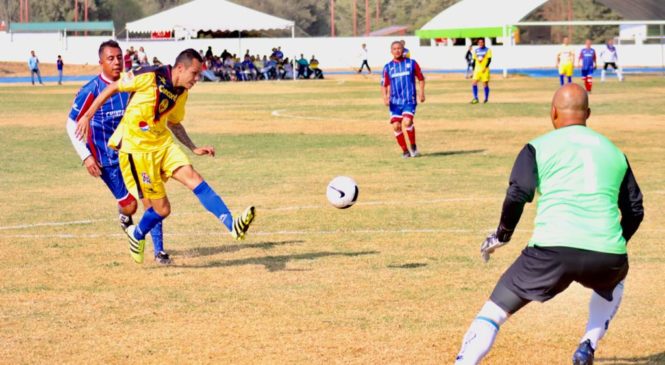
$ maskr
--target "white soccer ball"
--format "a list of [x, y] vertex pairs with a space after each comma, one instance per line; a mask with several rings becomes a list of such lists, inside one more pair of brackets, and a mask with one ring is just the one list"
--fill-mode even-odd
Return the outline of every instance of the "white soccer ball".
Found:
[[357, 200], [359, 191], [357, 184], [352, 178], [345, 176], [337, 176], [328, 184], [326, 194], [328, 200], [335, 208], [344, 209], [351, 207]]

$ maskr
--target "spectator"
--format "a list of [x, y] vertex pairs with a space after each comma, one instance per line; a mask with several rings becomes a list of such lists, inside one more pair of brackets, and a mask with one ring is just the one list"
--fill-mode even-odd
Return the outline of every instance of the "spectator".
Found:
[[257, 80], [261, 79], [263, 75], [262, 72], [264, 65], [265, 56], [264, 55], [264, 60], [261, 59], [259, 55], [255, 56], [257, 57], [253, 57], [253, 61], [255, 74], [255, 79]]
[[153, 57], [153, 58], [152, 62], [153, 66], [162, 66], [162, 62], [156, 57]]
[[31, 74], [31, 80], [33, 85], [35, 84], [34, 75], [36, 74], [38, 78], [39, 84], [43, 85], [39, 68], [39, 61], [36, 55], [34, 50], [31, 50], [31, 56], [29, 59], [28, 63]]
[[220, 58], [221, 56], [222, 61], [224, 61], [232, 56], [231, 55], [225, 48], [221, 55]]
[[257, 72], [249, 54], [248, 52], [244, 57], [244, 59], [241, 65], [242, 65], [243, 80], [246, 81], [250, 80], [254, 80]]
[[[261, 70], [261, 72], [266, 80], [273, 80], [277, 78], [277, 63], [274, 58], [272, 55], [270, 59], [264, 61], [264, 66]], [[264, 59], [266, 58], [264, 55]]]
[[309, 62], [309, 66], [311, 70], [312, 70], [314, 75], [314, 79], [324, 79], [323, 73], [321, 69], [319, 67], [319, 62], [315, 57], [313, 54], [312, 57]]
[[276, 60], [279, 62], [283, 60], [284, 59], [284, 55], [282, 51], [281, 50], [281, 46], [278, 46], [275, 52]]
[[63, 73], [64, 64], [61, 55], [58, 55], [56, 65], [57, 63], [58, 77], [58, 85], [62, 85]]
[[288, 80], [293, 79], [294, 73], [293, 64], [287, 57], [282, 64], [282, 73], [281, 77], [282, 79], [286, 79]]
[[212, 60], [213, 58], [213, 54], [212, 47], [210, 46], [208, 46], [206, 53], [205, 51], [205, 55], [204, 59], [207, 60]]
[[466, 79], [470, 78], [474, 67], [474, 64], [472, 51], [473, 45], [470, 45], [466, 53], [465, 58], [467, 65], [465, 76]]
[[125, 72], [128, 72], [132, 67], [132, 53], [131, 49], [127, 49], [125, 54], [123, 58]]
[[138, 53], [137, 51], [138, 64], [141, 66], [148, 66], [149, 64], [148, 57], [143, 47], [140, 47]]
[[367, 44], [362, 44], [361, 57], [363, 61], [359, 69], [358, 68], [358, 73], [361, 73], [364, 68], [365, 67], [367, 67], [369, 74], [372, 74], [371, 69], [368, 63], [368, 51], [366, 45]]
[[309, 68], [309, 63], [302, 53], [300, 59], [297, 60], [298, 67], [298, 71], [297, 78], [301, 78], [308, 79], [310, 75], [311, 70]]

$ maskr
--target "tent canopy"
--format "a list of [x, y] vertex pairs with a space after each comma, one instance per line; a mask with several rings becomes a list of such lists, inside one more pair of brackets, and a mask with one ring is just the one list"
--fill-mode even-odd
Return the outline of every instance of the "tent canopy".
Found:
[[114, 32], [114, 25], [112, 21], [95, 21], [91, 22], [41, 22], [19, 23], [11, 23], [9, 28], [11, 32], [43, 32], [66, 31], [105, 31]]
[[129, 33], [169, 31], [180, 29], [195, 33], [199, 31], [240, 31], [282, 29], [290, 29], [294, 28], [294, 22], [263, 13], [225, 0], [195, 0], [190, 2], [127, 24], [126, 29]]
[[548, 0], [463, 0], [445, 9], [415, 33], [422, 38], [464, 38], [487, 37], [500, 37], [505, 35], [505, 31], [511, 32], [511, 28], [506, 29], [506, 26], [511, 26], [517, 23]]

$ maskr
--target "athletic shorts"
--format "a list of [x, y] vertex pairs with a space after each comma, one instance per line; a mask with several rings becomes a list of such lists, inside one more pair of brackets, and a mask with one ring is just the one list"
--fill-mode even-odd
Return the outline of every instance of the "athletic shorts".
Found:
[[559, 67], [559, 75], [564, 75], [570, 77], [572, 77], [573, 73], [573, 64], [571, 63], [567, 63], [569, 64], [560, 64]]
[[415, 115], [416, 109], [417, 104], [406, 104], [400, 105], [391, 103], [389, 107], [390, 109], [390, 122], [393, 123], [397, 122], [401, 122], [404, 117], [407, 117], [413, 120]]
[[488, 82], [490, 81], [490, 72], [489, 68], [487, 68], [482, 72], [481, 73], [480, 69], [474, 70], [472, 78], [473, 81]]
[[125, 185], [119, 165], [115, 164], [116, 165], [106, 166], [101, 168], [101, 178], [118, 202], [119, 205], [124, 207], [136, 200], [129, 193]]
[[617, 70], [618, 68], [616, 63], [614, 62], [605, 62], [604, 65], [603, 69], [606, 70], [607, 70], [609, 65], [610, 67], [611, 65], [612, 69]]
[[502, 276], [491, 295], [490, 299], [508, 313], [514, 313], [530, 301], [544, 302], [553, 298], [564, 290], [574, 281], [593, 290], [608, 301], [612, 301], [612, 293], [617, 284], [625, 278], [629, 268], [627, 254], [611, 254], [566, 247], [527, 247]]
[[582, 68], [584, 69], [581, 69], [581, 73], [582, 77], [591, 76], [593, 76], [595, 69], [591, 68], [587, 69]]
[[157, 199], [166, 198], [165, 183], [172, 175], [174, 171], [180, 167], [191, 164], [186, 154], [181, 150], [179, 146], [174, 143], [163, 149], [151, 152], [141, 153], [128, 153], [120, 151], [119, 156], [120, 166], [125, 184], [129, 192], [137, 198]]

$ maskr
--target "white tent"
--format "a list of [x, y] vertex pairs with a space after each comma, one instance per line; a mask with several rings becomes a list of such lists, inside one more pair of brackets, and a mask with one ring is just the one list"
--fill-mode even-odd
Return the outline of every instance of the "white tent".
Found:
[[127, 24], [126, 29], [128, 33], [178, 31], [195, 34], [199, 31], [241, 31], [283, 29], [291, 29], [294, 36], [294, 22], [263, 13], [225, 0], [195, 0], [190, 2]]
[[449, 7], [440, 13], [422, 27], [416, 34], [422, 38], [464, 38], [487, 37], [498, 37], [505, 36], [510, 31], [509, 27], [517, 23], [531, 12], [546, 2], [546, 0], [463, 0]]

